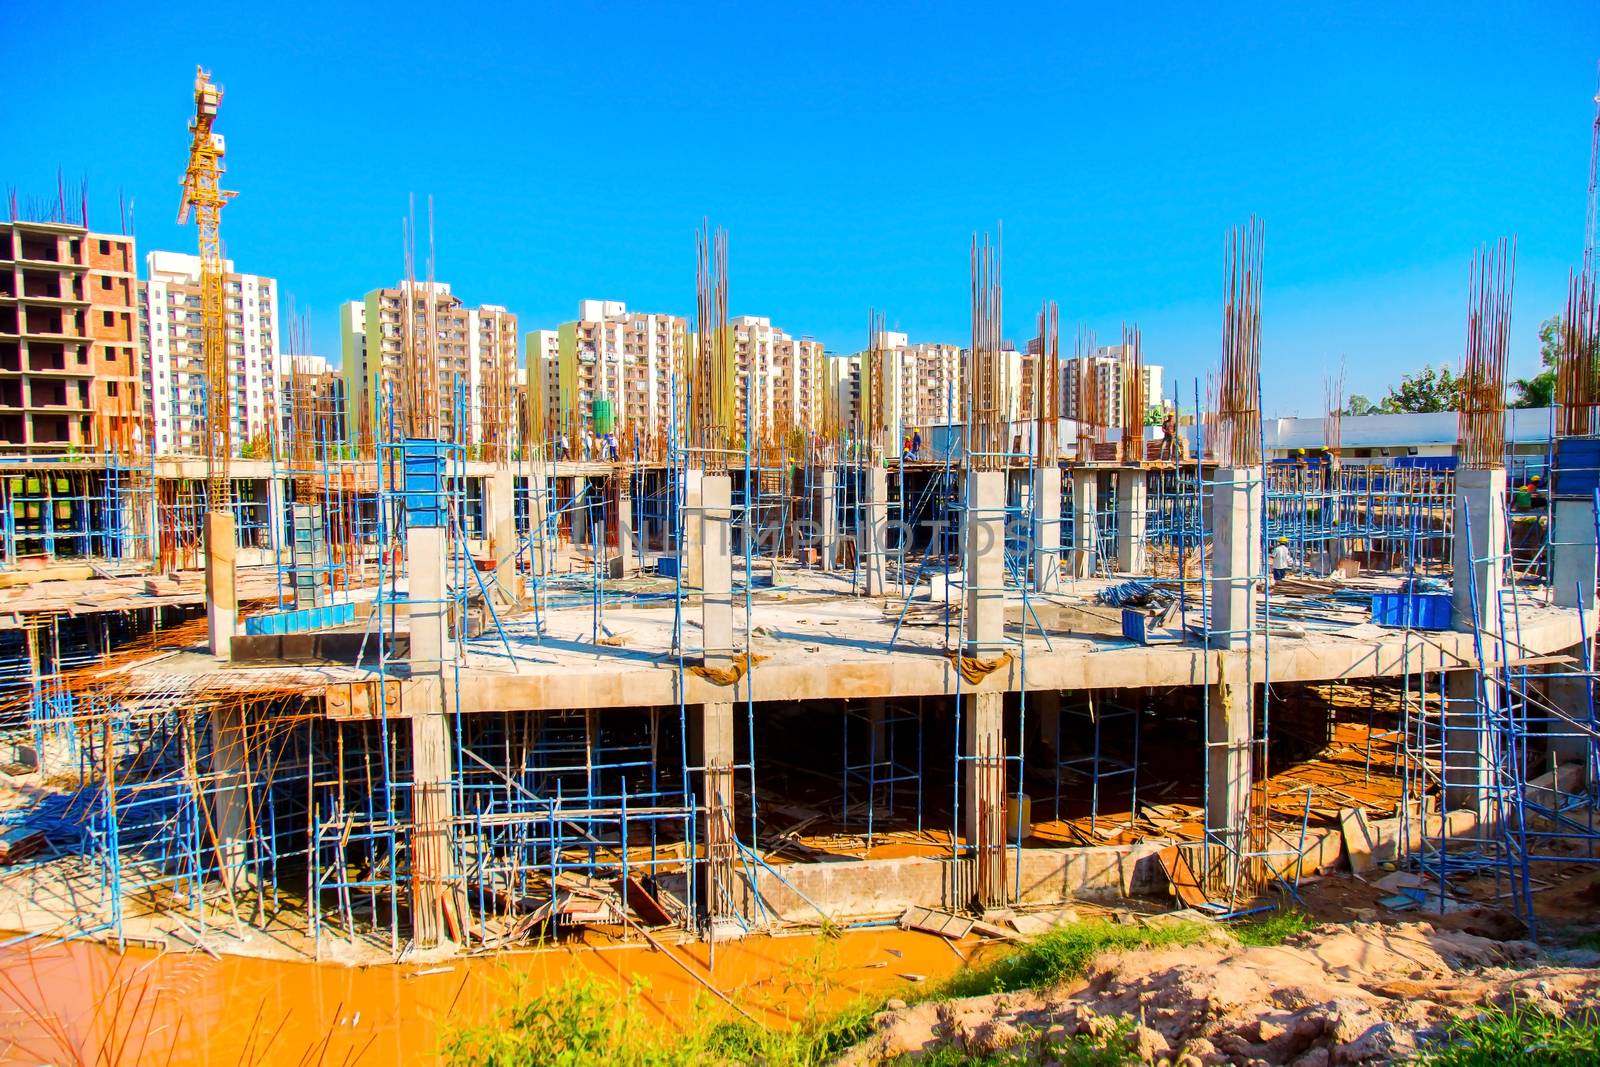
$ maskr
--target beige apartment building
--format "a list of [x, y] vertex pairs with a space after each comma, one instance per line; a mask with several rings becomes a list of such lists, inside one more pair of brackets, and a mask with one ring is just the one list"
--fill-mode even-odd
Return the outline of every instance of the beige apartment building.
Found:
[[792, 337], [766, 317], [740, 316], [732, 318], [728, 326], [735, 365], [740, 373], [735, 392], [735, 434], [742, 437], [748, 424], [757, 438], [774, 441], [796, 430], [803, 434], [821, 431], [826, 389], [823, 344], [815, 340]]
[[[519, 339], [516, 316], [500, 305], [469, 307], [444, 284], [399, 282], [396, 286], [370, 291], [361, 302], [348, 302], [340, 309], [342, 365], [347, 407], [347, 432], [353, 440], [362, 440], [362, 423], [372, 432], [380, 396], [393, 398], [397, 408], [419, 392], [427, 398], [441, 438], [455, 439], [491, 458], [514, 443], [517, 420], [515, 407]], [[420, 388], [406, 378], [408, 351], [415, 367], [431, 363], [431, 373]]]
[[[880, 333], [878, 345], [883, 361], [880, 370], [881, 391], [885, 397], [885, 424], [889, 432], [903, 433], [929, 426], [962, 421], [964, 415], [962, 395], [962, 350], [958, 345], [938, 343], [910, 344], [906, 333], [887, 331]], [[827, 360], [828, 390], [834, 408], [833, 417], [844, 430], [852, 433], [860, 416], [862, 370], [869, 353], [860, 352], [846, 356], [833, 356]]]
[[649, 450], [664, 443], [673, 418], [674, 381], [680, 396], [676, 417], [681, 426], [683, 411], [681, 377], [687, 364], [690, 340], [687, 320], [679, 316], [629, 311], [622, 301], [582, 300], [577, 320], [561, 324], [555, 331], [535, 331], [529, 334], [530, 382], [538, 381], [543, 387], [542, 405], [547, 434], [553, 438], [565, 435], [572, 449], [580, 448], [585, 429], [595, 432], [597, 410], [601, 415], [599, 432], [616, 432], [619, 442], [638, 440], [640, 448]]

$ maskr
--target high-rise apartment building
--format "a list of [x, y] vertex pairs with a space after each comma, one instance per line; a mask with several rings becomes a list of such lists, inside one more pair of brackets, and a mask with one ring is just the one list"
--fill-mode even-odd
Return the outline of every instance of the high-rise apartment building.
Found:
[[559, 378], [560, 351], [559, 331], [541, 329], [526, 332], [524, 339], [526, 416], [529, 435], [539, 440], [547, 440], [555, 430], [558, 422]]
[[0, 222], [0, 450], [37, 454], [142, 454], [147, 440], [139, 372], [134, 239], [128, 236], [93, 233], [83, 226], [65, 223]]
[[[547, 418], [553, 433], [566, 433], [574, 447], [584, 427], [592, 427], [596, 400], [609, 402], [619, 440], [638, 438], [642, 445], [663, 441], [673, 420], [674, 382], [678, 393], [677, 425], [683, 426], [683, 376], [691, 343], [687, 321], [679, 316], [628, 311], [621, 301], [583, 300], [576, 321], [561, 324], [556, 331], [554, 389], [545, 394]], [[541, 359], [546, 358], [548, 339], [541, 333]]]
[[[518, 422], [515, 407], [519, 339], [516, 316], [499, 305], [466, 306], [445, 283], [399, 283], [393, 287], [370, 291], [361, 302], [347, 302], [340, 311], [342, 359], [349, 439], [361, 440], [364, 421], [370, 433], [381, 395], [389, 398], [402, 411], [412, 397], [423, 396], [434, 409], [429, 416], [441, 438], [459, 439], [470, 448], [511, 448]], [[432, 367], [424, 381], [413, 381], [407, 367]]]
[[797, 428], [803, 433], [821, 430], [823, 407], [827, 394], [823, 344], [815, 340], [790, 337], [783, 329], [773, 327], [769, 317], [737, 316], [729, 320], [730, 345], [739, 377], [735, 387], [735, 436], [743, 437], [747, 423], [746, 406], [754, 392], [754, 406], [748, 422], [758, 438], [772, 440]]
[[[147, 357], [143, 370], [143, 389], [148, 400], [156, 455], [203, 455], [207, 380], [204, 363], [199, 256], [154, 250], [147, 257], [147, 280], [139, 284], [139, 332]], [[224, 261], [225, 358], [233, 443], [237, 455], [266, 455], [268, 435], [275, 422], [287, 368], [281, 351], [278, 315], [278, 286], [273, 278], [235, 272], [232, 261]]]
[[[1122, 364], [1125, 346], [1118, 344], [1099, 347], [1091, 357], [1062, 357], [1062, 397], [1063, 413], [1067, 418], [1078, 419], [1080, 415], [1079, 377], [1086, 372], [1094, 374], [1099, 400], [1099, 425], [1118, 425], [1124, 393], [1125, 377]], [[1162, 405], [1163, 366], [1147, 363], [1142, 366], [1143, 391], [1146, 407]]]
[[[906, 430], [962, 421], [964, 414], [961, 388], [963, 369], [962, 349], [957, 345], [938, 343], [910, 344], [906, 333], [886, 331], [879, 334], [878, 345], [883, 361], [880, 371], [881, 392], [885, 398], [886, 426]], [[834, 417], [840, 427], [852, 433], [860, 410], [861, 374], [869, 353], [861, 352], [846, 356], [835, 356], [827, 359], [828, 389], [834, 407]]]

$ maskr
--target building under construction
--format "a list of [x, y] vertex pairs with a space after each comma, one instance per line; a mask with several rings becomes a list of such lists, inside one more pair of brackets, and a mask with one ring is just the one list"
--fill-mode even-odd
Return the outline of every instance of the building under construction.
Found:
[[[6, 563], [42, 552], [57, 581], [19, 581], [0, 603], [15, 769], [33, 784], [9, 792], [0, 835], [0, 923], [33, 937], [175, 938], [219, 947], [258, 939], [312, 954], [505, 947], [592, 926], [627, 936], [665, 926], [716, 941], [783, 926], [989, 911], [1089, 897], [1168, 896], [1222, 918], [1241, 913], [1326, 866], [1392, 860], [1421, 874], [1417, 905], [1491, 887], [1530, 921], [1540, 864], [1594, 856], [1596, 508], [1600, 463], [1593, 269], [1574, 280], [1542, 501], [1524, 509], [1508, 491], [1503, 399], [1514, 250], [1498, 245], [1473, 262], [1456, 461], [1359, 467], [1339, 461], [1339, 400], [1330, 400], [1322, 451], [1269, 459], [1260, 408], [1263, 231], [1252, 221], [1227, 239], [1220, 364], [1173, 421], [1190, 432], [1146, 431], [1138, 330], [1118, 346], [1124, 388], [1107, 397], [1098, 373], [1073, 376], [1072, 420], [1064, 420], [1058, 310], [1046, 304], [1028, 362], [1005, 344], [999, 250], [975, 238], [970, 251], [972, 333], [946, 395], [949, 431], [911, 450], [883, 401], [882, 321], [873, 317], [849, 424], [804, 431], [759, 418], [768, 381], [741, 361], [728, 311], [730, 251], [721, 231], [700, 234], [695, 321], [667, 383], [666, 427], [584, 459], [564, 453], [549, 420], [508, 417], [487, 449], [472, 446], [466, 382], [438, 373], [437, 330], [402, 331], [399, 374], [372, 376], [367, 437], [346, 451], [325, 393], [291, 388], [268, 459], [239, 460], [219, 412], [208, 413], [206, 459], [118, 463], [20, 458], [5, 474]], [[220, 96], [202, 76], [186, 200], [201, 217], [201, 290], [219, 276], [220, 152], [208, 129]]]

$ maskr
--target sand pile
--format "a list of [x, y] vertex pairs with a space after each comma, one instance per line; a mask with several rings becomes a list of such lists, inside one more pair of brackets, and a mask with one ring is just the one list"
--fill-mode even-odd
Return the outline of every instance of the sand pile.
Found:
[[1222, 1063], [1306, 1066], [1401, 1059], [1449, 1019], [1491, 1002], [1506, 1005], [1513, 997], [1529, 1006], [1561, 1013], [1600, 1005], [1600, 970], [1533, 966], [1535, 947], [1523, 941], [1504, 942], [1420, 923], [1397, 925], [1361, 924], [1322, 926], [1274, 947], [1244, 947], [1223, 935], [1196, 945], [1098, 956], [1083, 978], [1051, 988], [898, 1008], [879, 1015], [877, 1033], [841, 1062], [858, 1066], [950, 1044], [975, 1053], [1080, 1034], [1111, 1034], [1122, 1017], [1139, 1023], [1129, 1040], [1144, 1061], [1185, 1066]]

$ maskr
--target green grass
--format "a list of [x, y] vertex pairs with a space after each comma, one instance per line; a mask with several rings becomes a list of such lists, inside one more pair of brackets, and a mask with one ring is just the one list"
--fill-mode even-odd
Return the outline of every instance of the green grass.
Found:
[[1241, 943], [1250, 946], [1278, 946], [1291, 936], [1312, 929], [1317, 923], [1299, 910], [1274, 911], [1263, 919], [1243, 921], [1234, 925], [1229, 929]]
[[892, 1062], [909, 1064], [913, 1062], [919, 1067], [1041, 1067], [1047, 1063], [1061, 1067], [1126, 1067], [1140, 1063], [1139, 1059], [1127, 1046], [1127, 1034], [1133, 1027], [1133, 1020], [1125, 1020], [1114, 1033], [1098, 1038], [1087, 1035], [1078, 1035], [1057, 1041], [1025, 1041], [1014, 1047], [988, 1053], [974, 1054], [952, 1045], [942, 1045], [928, 1053], [917, 1057], [902, 1057]]
[[1600, 930], [1591, 930], [1574, 939], [1572, 947], [1593, 951], [1600, 951]]
[[[456, 1066], [517, 1067], [535, 1064], [568, 1067], [599, 1062], [609, 1067], [674, 1067], [735, 1062], [775, 1067], [814, 1067], [831, 1062], [872, 1033], [872, 1016], [882, 1009], [882, 1001], [859, 1001], [840, 1011], [824, 1011], [819, 1006], [831, 983], [828, 939], [822, 938], [813, 959], [803, 962], [789, 985], [806, 993], [796, 1017], [788, 1027], [725, 1020], [717, 1006], [703, 999], [665, 1025], [644, 1007], [645, 984], [640, 980], [627, 990], [581, 972], [554, 986], [536, 989], [526, 976], [506, 969], [504, 1005], [487, 1024], [448, 1027], [440, 1047], [444, 1061]], [[1097, 952], [1188, 945], [1208, 936], [1206, 924], [1182, 923], [1151, 928], [1094, 921], [1064, 926], [1025, 943], [997, 959], [927, 988], [905, 994], [911, 1000], [945, 999], [1044, 986], [1082, 974]], [[1022, 1065], [1053, 1061], [1068, 1067], [1114, 1067], [1133, 1062], [1126, 1050], [1125, 1035], [1132, 1023], [1102, 1038], [1077, 1037], [1047, 1043], [1029, 1039], [1013, 1049], [974, 1059], [965, 1052], [942, 1048], [918, 1063]]]
[[1600, 1015], [1590, 1011], [1574, 1017], [1554, 1016], [1513, 1003], [1509, 1009], [1489, 1008], [1475, 1017], [1453, 1021], [1444, 1037], [1423, 1050], [1411, 1061], [1419, 1067], [1492, 1067], [1587, 1067], [1600, 1062]]
[[1201, 923], [1178, 923], [1150, 928], [1098, 920], [1070, 924], [1047, 932], [997, 960], [960, 973], [935, 988], [931, 995], [946, 999], [1043, 987], [1083, 974], [1090, 960], [1101, 951], [1172, 947], [1195, 943], [1208, 936], [1208, 927]]

